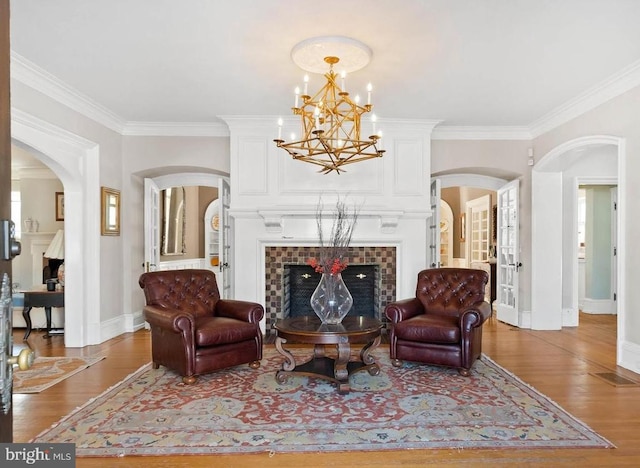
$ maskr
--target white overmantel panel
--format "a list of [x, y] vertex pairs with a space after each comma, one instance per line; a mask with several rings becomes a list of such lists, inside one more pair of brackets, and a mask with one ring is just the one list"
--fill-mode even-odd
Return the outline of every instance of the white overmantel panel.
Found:
[[[427, 227], [430, 214], [430, 137], [436, 121], [378, 121], [383, 133], [384, 157], [347, 165], [347, 172], [340, 174], [319, 174], [315, 165], [294, 160], [273, 142], [277, 135], [277, 117], [263, 118], [234, 116], [222, 117], [230, 127], [230, 169], [231, 207], [229, 211], [234, 223], [234, 252], [232, 270], [236, 298], [265, 303], [265, 246], [317, 245], [316, 209], [321, 199], [326, 212], [332, 211], [338, 198], [361, 208], [351, 246], [394, 246], [397, 254], [397, 298], [409, 297], [415, 292], [416, 274], [427, 265]], [[290, 118], [285, 121], [281, 135], [288, 140], [290, 132], [299, 132], [297, 120]]]
[[[429, 197], [431, 133], [438, 121], [390, 120], [379, 120], [379, 127], [383, 132], [382, 146], [386, 151], [384, 156], [346, 166], [346, 172], [339, 174], [320, 174], [316, 165], [293, 160], [284, 149], [279, 149], [273, 141], [277, 136], [277, 117], [222, 116], [229, 126], [230, 131], [231, 183], [231, 211], [247, 211], [276, 206], [316, 206], [321, 194], [348, 194], [358, 202], [384, 210], [401, 210], [405, 212], [424, 212]], [[292, 132], [300, 134], [298, 118], [291, 117], [284, 120], [282, 135], [287, 140]]]

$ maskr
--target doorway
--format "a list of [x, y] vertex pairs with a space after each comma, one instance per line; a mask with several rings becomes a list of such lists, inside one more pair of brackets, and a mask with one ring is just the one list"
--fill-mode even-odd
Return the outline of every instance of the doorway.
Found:
[[[99, 254], [100, 250], [100, 193], [96, 188], [100, 186], [99, 171], [99, 148], [97, 144], [17, 109], [13, 109], [11, 117], [12, 144], [22, 147], [51, 169], [62, 182], [64, 189], [65, 219], [65, 275], [65, 347], [82, 347], [88, 345], [101, 343], [103, 339], [100, 323], [100, 300], [101, 280]], [[96, 260], [91, 262], [83, 261], [88, 255]]]
[[[533, 329], [545, 329], [558, 330], [565, 326], [576, 326], [578, 322], [578, 274], [577, 259], [579, 246], [577, 240], [578, 223], [577, 206], [577, 191], [580, 180], [583, 184], [588, 179], [590, 184], [595, 181], [619, 185], [624, 152], [624, 140], [616, 137], [594, 136], [575, 139], [558, 146], [544, 156], [533, 169], [532, 176], [532, 300], [531, 325]], [[617, 227], [615, 237], [617, 249], [617, 262], [613, 274], [617, 279], [618, 349], [619, 355], [621, 339], [624, 335], [624, 256], [621, 235], [624, 231], [620, 221], [619, 209], [615, 221]]]

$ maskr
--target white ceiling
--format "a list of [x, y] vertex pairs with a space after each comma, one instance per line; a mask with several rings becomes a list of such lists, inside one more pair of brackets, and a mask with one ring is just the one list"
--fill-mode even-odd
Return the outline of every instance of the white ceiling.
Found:
[[[445, 126], [529, 126], [626, 69], [640, 67], [640, 0], [325, 0], [318, 2], [299, 0], [55, 0], [11, 0], [11, 32], [12, 50], [128, 122], [218, 122], [219, 115], [287, 116], [293, 103], [293, 89], [302, 83], [303, 72], [291, 61], [290, 50], [299, 42], [314, 36], [341, 35], [358, 39], [374, 50], [370, 65], [346, 78], [349, 92], [364, 94], [367, 81], [374, 84], [373, 101], [378, 118], [441, 120]], [[317, 89], [322, 79], [313, 76], [310, 88]]]

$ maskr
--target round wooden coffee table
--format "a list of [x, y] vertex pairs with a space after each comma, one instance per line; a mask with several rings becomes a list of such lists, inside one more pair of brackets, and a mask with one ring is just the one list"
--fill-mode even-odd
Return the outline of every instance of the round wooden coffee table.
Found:
[[[382, 324], [379, 320], [367, 317], [347, 317], [338, 325], [323, 324], [316, 316], [304, 316], [278, 320], [274, 326], [277, 334], [275, 343], [277, 351], [285, 358], [282, 369], [277, 372], [276, 379], [280, 384], [285, 383], [289, 375], [300, 375], [328, 380], [336, 384], [340, 394], [350, 392], [349, 375], [365, 370], [371, 375], [378, 375], [380, 370], [370, 352], [380, 345]], [[304, 362], [297, 364], [295, 358], [291, 352], [283, 347], [285, 343], [314, 344], [313, 356]], [[359, 359], [351, 359], [351, 344], [363, 344]], [[327, 355], [327, 350], [335, 348], [336, 352], [334, 357]]]

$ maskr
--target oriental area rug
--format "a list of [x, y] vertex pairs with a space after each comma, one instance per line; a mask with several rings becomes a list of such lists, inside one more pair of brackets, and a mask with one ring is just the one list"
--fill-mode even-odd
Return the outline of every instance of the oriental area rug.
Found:
[[103, 355], [98, 357], [36, 357], [33, 364], [30, 369], [22, 371], [16, 369], [13, 374], [13, 393], [20, 394], [39, 393], [87, 368], [105, 358]]
[[77, 456], [183, 455], [196, 454], [266, 453], [365, 450], [462, 448], [558, 448], [613, 447], [610, 443], [548, 399], [485, 356], [475, 364], [470, 377], [462, 377], [455, 370], [409, 363], [400, 368], [391, 366], [387, 351], [378, 350], [374, 353], [382, 371], [375, 377], [364, 371], [351, 376], [351, 393], [339, 394], [331, 383], [315, 378], [291, 377], [285, 384], [278, 384], [274, 377], [284, 359], [271, 348], [266, 348], [261, 367], [256, 371], [244, 365], [203, 376], [193, 385], [185, 385], [177, 374], [162, 367], [156, 371], [148, 364], [30, 441], [41, 443], [75, 443]]

